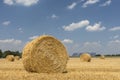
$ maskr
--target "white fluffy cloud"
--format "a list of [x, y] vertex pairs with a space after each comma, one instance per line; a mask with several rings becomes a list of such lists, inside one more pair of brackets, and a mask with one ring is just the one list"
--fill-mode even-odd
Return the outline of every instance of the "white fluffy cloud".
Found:
[[54, 14], [52, 14], [51, 18], [54, 19], [58, 18], [59, 17]]
[[112, 38], [115, 39], [119, 38], [119, 35], [116, 35]]
[[18, 50], [21, 51], [23, 47], [22, 41], [21, 40], [9, 39], [3, 39], [5, 40], [0, 40], [0, 49], [4, 50], [2, 51], [9, 50], [16, 50], [14, 51]]
[[114, 41], [109, 41], [110, 44], [120, 44], [120, 40], [112, 40]]
[[12, 22], [8, 21], [4, 21], [2, 24], [2, 25], [7, 26]]
[[69, 44], [73, 43], [73, 40], [69, 39], [65, 39], [61, 42]]
[[[74, 2], [73, 3], [67, 6], [67, 9], [71, 10], [74, 9], [80, 3], [83, 2], [82, 6], [84, 8], [88, 7], [89, 5], [93, 5], [99, 3], [101, 0], [79, 0], [78, 2]], [[100, 6], [109, 6], [112, 3], [112, 0], [106, 0], [104, 3], [100, 4]], [[98, 5], [99, 5], [99, 4]]]
[[109, 41], [107, 42], [95, 41], [91, 42], [89, 41], [81, 43], [76, 43], [74, 42], [73, 44], [69, 45], [65, 44], [67, 49], [68, 49], [69, 52], [72, 56], [72, 54], [78, 52], [76, 53], [87, 52], [96, 52], [98, 54], [119, 54], [120, 52], [120, 40], [118, 39], [116, 40]]
[[96, 23], [92, 26], [90, 25], [90, 21], [86, 20], [81, 20], [83, 21], [80, 21], [76, 23], [72, 23], [67, 26], [63, 26], [63, 29], [66, 31], [73, 31], [80, 28], [86, 27], [86, 30], [91, 32], [98, 31], [102, 31], [106, 29], [106, 27], [102, 26], [101, 27], [101, 22], [97, 23]]
[[4, 0], [4, 3], [8, 5], [13, 5], [14, 4], [13, 0]]
[[107, 1], [100, 5], [101, 6], [109, 6], [110, 5], [112, 1], [111, 0], [107, 0]]
[[21, 44], [23, 42], [20, 40], [10, 39], [6, 39], [4, 40], [0, 40], [0, 43], [8, 43], [17, 44]]
[[119, 27], [114, 27], [108, 30], [111, 31], [120, 31], [120, 27], [118, 26]]
[[99, 41], [97, 42], [84, 42], [81, 47], [80, 46], [78, 51], [81, 52], [93, 52], [102, 53], [101, 49], [102, 51], [102, 46], [100, 42]]
[[5, 4], [10, 5], [17, 5], [30, 6], [38, 3], [40, 1], [38, 0], [3, 0]]
[[18, 30], [22, 33], [23, 33], [23, 29], [22, 28], [18, 28]]
[[84, 8], [89, 6], [87, 5], [92, 5], [98, 3], [100, 1], [98, 0], [88, 0], [83, 4], [82, 8], [83, 6]]
[[87, 20], [81, 20], [83, 21], [79, 21], [78, 23], [73, 23], [67, 26], [63, 26], [63, 29], [66, 31], [73, 31], [79, 28], [85, 27], [85, 26], [89, 25], [89, 21]]
[[38, 35], [36, 35], [28, 38], [31, 40], [34, 39], [38, 37]]
[[67, 6], [67, 8], [71, 10], [72, 9], [78, 4], [75, 2], [73, 2], [73, 3]]
[[86, 42], [82, 45], [86, 47], [89, 46], [93, 47], [91, 46], [95, 47], [93, 46], [97, 46], [101, 47], [101, 46], [100, 42]]
[[100, 43], [102, 42], [85, 42], [81, 48], [80, 46], [80, 51], [87, 52], [95, 52], [99, 54], [116, 54], [120, 53], [120, 40], [115, 40], [111, 41], [108, 41], [108, 43], [102, 44]]
[[111, 40], [113, 41], [109, 41], [106, 48], [109, 54], [110, 53], [115, 54], [119, 54], [120, 52], [120, 40]]
[[86, 27], [86, 30], [89, 31], [102, 31], [106, 29], [105, 27], [101, 27], [101, 23], [99, 22], [100, 23], [96, 23], [92, 26], [90, 25]]

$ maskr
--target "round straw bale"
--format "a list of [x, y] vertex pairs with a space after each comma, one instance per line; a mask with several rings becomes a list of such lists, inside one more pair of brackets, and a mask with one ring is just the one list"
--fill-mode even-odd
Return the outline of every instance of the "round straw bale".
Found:
[[100, 59], [105, 59], [105, 56], [104, 55], [100, 55]]
[[64, 46], [60, 41], [53, 37], [48, 35], [44, 35], [42, 36], [41, 36], [37, 38], [26, 44], [26, 45], [23, 50], [22, 58], [24, 67], [27, 71], [31, 72], [46, 73], [62, 72], [66, 71], [66, 66], [68, 58], [68, 55], [66, 50]]
[[6, 59], [9, 61], [12, 61], [10, 62], [14, 61], [14, 56], [12, 55], [7, 55]]
[[14, 56], [15, 60], [19, 60], [20, 58], [20, 56], [15, 56], [15, 58]]
[[81, 61], [90, 62], [91, 60], [91, 55], [87, 53], [84, 53], [80, 55], [80, 59]]

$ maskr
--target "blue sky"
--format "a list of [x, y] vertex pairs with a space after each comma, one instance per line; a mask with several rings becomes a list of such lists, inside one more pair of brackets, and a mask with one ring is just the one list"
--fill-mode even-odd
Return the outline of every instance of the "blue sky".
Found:
[[12, 50], [16, 51], [17, 50], [22, 51], [24, 45], [29, 41], [41, 35], [46, 34], [54, 36], [60, 40], [66, 47], [68, 52], [70, 55], [75, 52], [95, 52], [101, 54], [116, 54], [120, 53], [120, 15], [119, 17], [120, 12], [119, 7], [120, 0], [0, 0], [0, 49], [5, 50]]

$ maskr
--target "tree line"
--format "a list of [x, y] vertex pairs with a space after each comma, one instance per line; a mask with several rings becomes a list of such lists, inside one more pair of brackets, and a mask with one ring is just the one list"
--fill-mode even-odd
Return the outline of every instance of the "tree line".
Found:
[[7, 50], [3, 52], [2, 51], [0, 48], [0, 58], [4, 58], [8, 55], [20, 56], [21, 58], [22, 53], [18, 51], [15, 51]]
[[[103, 56], [110, 57], [119, 57], [120, 55], [120, 54], [106, 54]], [[101, 56], [101, 54], [97, 54], [95, 55], [96, 57]]]
[[[18, 51], [11, 51], [11, 50], [6, 50], [6, 51], [2, 52], [2, 50], [0, 49], [0, 58], [5, 58], [8, 55], [20, 56], [21, 57], [22, 53]], [[105, 56], [107, 57], [117, 57], [120, 56], [120, 54], [106, 54]], [[76, 57], [79, 57], [80, 54], [78, 55], [77, 53], [72, 55], [71, 57], [75, 57], [76, 56]], [[101, 54], [95, 54], [94, 56], [98, 57], [101, 56]], [[77, 54], [77, 55], [76, 54]]]

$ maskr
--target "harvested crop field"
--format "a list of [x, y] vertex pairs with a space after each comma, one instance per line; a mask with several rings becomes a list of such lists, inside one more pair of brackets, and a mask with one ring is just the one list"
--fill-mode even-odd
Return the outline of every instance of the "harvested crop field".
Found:
[[22, 60], [11, 62], [4, 59], [0, 59], [0, 80], [120, 80], [120, 58], [105, 58], [107, 59], [93, 58], [92, 57], [91, 62], [81, 62], [79, 58], [70, 58], [68, 62], [67, 67], [68, 72], [66, 73], [31, 73], [26, 71], [23, 66], [22, 61]]

